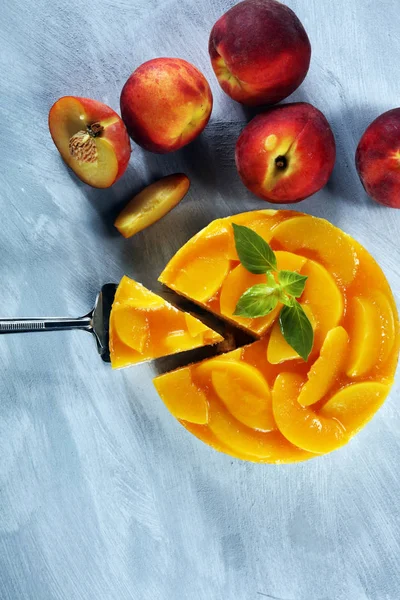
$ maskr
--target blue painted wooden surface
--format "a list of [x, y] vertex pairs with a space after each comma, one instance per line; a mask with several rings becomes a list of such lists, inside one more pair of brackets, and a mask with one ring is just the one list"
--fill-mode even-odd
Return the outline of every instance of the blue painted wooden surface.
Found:
[[[288, 600], [398, 600], [400, 596], [399, 561], [400, 519], [400, 418], [398, 382], [380, 413], [352, 443], [331, 455], [304, 464], [278, 467], [253, 465], [218, 454], [192, 437], [169, 414], [151, 386], [152, 366], [146, 365], [114, 374], [100, 362], [90, 335], [79, 333], [2, 337], [0, 344], [0, 600], [260, 600], [264, 597]], [[208, 64], [207, 41], [212, 24], [233, 3], [229, 0], [35, 0], [7, 0], [1, 7], [0, 245], [1, 315], [76, 314], [86, 312], [103, 282], [118, 281], [124, 272], [154, 288], [157, 275], [175, 250], [211, 218], [267, 206], [245, 191], [234, 168], [234, 143], [249, 114], [222, 93]], [[300, 205], [302, 210], [330, 219], [364, 244], [380, 262], [398, 298], [400, 287], [399, 249], [400, 212], [379, 207], [365, 196], [352, 163], [357, 142], [367, 124], [380, 113], [399, 104], [400, 18], [397, 0], [286, 0], [303, 21], [312, 42], [313, 54], [309, 75], [292, 100], [308, 100], [323, 111], [333, 126], [339, 157], [328, 187]], [[47, 129], [47, 113], [55, 98], [67, 94], [95, 97], [118, 109], [120, 91], [126, 78], [141, 62], [156, 56], [180, 56], [196, 64], [209, 79], [216, 100], [211, 121], [204, 134], [188, 148], [168, 156], [150, 155], [134, 145], [128, 174], [110, 190], [97, 191], [84, 186], [66, 169], [53, 145]], [[192, 180], [191, 192], [182, 204], [152, 228], [126, 242], [116, 234], [111, 221], [120, 206], [141, 187], [161, 175], [184, 170]]]

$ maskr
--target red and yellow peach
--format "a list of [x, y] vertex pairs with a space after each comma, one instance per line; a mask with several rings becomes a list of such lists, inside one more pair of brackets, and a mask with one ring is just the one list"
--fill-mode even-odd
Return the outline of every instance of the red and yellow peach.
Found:
[[308, 71], [311, 55], [311, 47], [308, 36], [296, 14], [288, 7], [275, 0], [244, 0], [226, 12], [215, 24], [211, 32], [209, 42], [209, 53], [214, 71], [223, 90], [233, 99], [244, 104], [251, 105], [272, 104], [280, 101], [295, 91], [304, 79]]
[[200, 71], [186, 60], [175, 58], [158, 58], [146, 62], [137, 68], [124, 85], [120, 100], [122, 117], [133, 140], [142, 147], [152, 152], [165, 153], [177, 150], [190, 142], [199, 135], [208, 122], [212, 108], [212, 94], [207, 81]]
[[356, 167], [362, 183], [368, 195], [377, 202], [393, 208], [400, 208], [400, 108], [395, 108], [384, 113], [372, 122], [364, 133], [358, 145], [356, 153]]
[[290, 203], [297, 202], [315, 193], [326, 184], [334, 167], [336, 152], [334, 136], [326, 118], [318, 109], [307, 103], [294, 103], [273, 108], [255, 117], [243, 130], [236, 144], [236, 164], [240, 177], [248, 189], [263, 199], [275, 203]]

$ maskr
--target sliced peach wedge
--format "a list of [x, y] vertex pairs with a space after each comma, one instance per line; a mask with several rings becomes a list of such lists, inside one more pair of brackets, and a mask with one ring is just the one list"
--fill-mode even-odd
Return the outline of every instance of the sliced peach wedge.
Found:
[[119, 368], [147, 360], [221, 342], [224, 338], [190, 314], [182, 312], [140, 284], [124, 276], [121, 281], [116, 292], [110, 318], [110, 353], [112, 368]]
[[[278, 321], [276, 321], [272, 328], [268, 344], [267, 357], [268, 362], [275, 365], [290, 360], [300, 360], [300, 356], [288, 343], [284, 338]], [[304, 304], [302, 307], [312, 325], [314, 332], [316, 327], [316, 322], [311, 309], [309, 305]]]
[[301, 303], [309, 306], [316, 322], [314, 347], [315, 351], [320, 349], [329, 330], [330, 330], [338, 325], [343, 315], [344, 307], [343, 297], [341, 292], [334, 279], [326, 269], [317, 262], [308, 259], [301, 271], [302, 275], [307, 276], [307, 282], [303, 293], [300, 299]]
[[366, 381], [348, 385], [335, 394], [322, 408], [320, 413], [323, 417], [337, 419], [353, 437], [360, 429], [364, 427], [383, 403], [390, 390], [391, 384], [373, 381]]
[[340, 447], [347, 443], [348, 436], [343, 425], [334, 418], [318, 414], [308, 407], [302, 407], [298, 401], [299, 394], [304, 381], [301, 376], [294, 373], [285, 372], [279, 374], [275, 382], [272, 393], [273, 410], [274, 418], [281, 433], [293, 444], [307, 451], [319, 454], [327, 453]]
[[303, 406], [309, 406], [315, 404], [327, 394], [338, 377], [343, 371], [347, 356], [348, 344], [348, 335], [343, 327], [338, 326], [328, 332], [321, 349], [319, 357], [312, 365], [308, 373], [308, 380], [303, 387], [298, 398], [299, 403]]
[[351, 307], [352, 323], [349, 331], [350, 335], [350, 351], [347, 369], [347, 373], [351, 378], [362, 376], [366, 374], [376, 365], [379, 357], [382, 338], [380, 314], [377, 308], [369, 299], [360, 297], [354, 297], [351, 302]]
[[211, 383], [218, 397], [236, 419], [249, 427], [263, 431], [270, 431], [277, 428], [272, 414], [271, 395], [268, 384], [258, 369], [246, 363], [234, 360], [208, 360], [195, 369], [196, 375], [201, 378], [207, 377], [211, 379]]
[[[156, 389], [169, 411], [178, 419], [197, 424], [205, 424], [208, 420], [208, 403], [205, 393], [193, 383], [189, 368], [184, 368], [158, 377], [153, 381]], [[175, 391], [171, 395], [171, 388]]]
[[354, 278], [357, 271], [358, 262], [356, 252], [350, 237], [327, 221], [304, 215], [286, 220], [276, 226], [272, 231], [271, 239], [280, 243], [284, 249], [293, 252], [304, 252], [317, 254], [326, 267], [332, 272], [339, 282], [345, 285], [350, 283]]
[[52, 138], [64, 161], [82, 181], [94, 187], [101, 188], [108, 188], [119, 179], [125, 171], [130, 157], [131, 149], [128, 135], [124, 123], [116, 112], [106, 105], [98, 101], [86, 98], [70, 96], [65, 96], [56, 101], [51, 108], [49, 114], [49, 127]]
[[190, 186], [190, 181], [186, 175], [179, 173], [164, 177], [145, 188], [130, 201], [121, 212], [117, 218], [114, 224], [118, 231], [126, 238], [131, 237], [159, 220], [175, 207], [183, 198], [186, 194]]

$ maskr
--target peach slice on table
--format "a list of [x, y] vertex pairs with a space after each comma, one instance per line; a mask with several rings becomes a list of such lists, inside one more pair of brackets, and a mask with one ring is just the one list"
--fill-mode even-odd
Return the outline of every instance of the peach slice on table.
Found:
[[118, 216], [114, 224], [117, 229], [125, 238], [129, 238], [158, 221], [170, 211], [181, 201], [188, 191], [190, 185], [190, 181], [186, 175], [180, 173], [167, 176], [146, 187], [131, 200], [125, 207]]
[[101, 188], [107, 188], [120, 178], [125, 171], [129, 161], [131, 151], [129, 139], [125, 125], [117, 113], [105, 104], [92, 99], [69, 96], [64, 96], [54, 103], [49, 113], [49, 127], [52, 138], [64, 161], [82, 181], [94, 187]]
[[347, 368], [347, 374], [351, 377], [357, 377], [365, 375], [377, 364], [381, 348], [382, 338], [382, 334], [380, 314], [377, 307], [368, 299], [360, 297], [354, 297], [350, 304], [350, 313], [352, 317], [352, 321], [349, 332], [350, 338], [350, 349]]
[[277, 241], [287, 250], [293, 252], [310, 251], [319, 255], [321, 260], [340, 283], [347, 285], [354, 279], [358, 264], [357, 254], [349, 236], [324, 219], [308, 216], [298, 216], [282, 222], [273, 229], [271, 240]]
[[[267, 359], [270, 364], [279, 364], [286, 361], [293, 360], [299, 360], [300, 358], [299, 354], [289, 345], [283, 336], [281, 331], [279, 322], [276, 320], [272, 328], [267, 350]], [[316, 322], [309, 305], [302, 305], [303, 309], [311, 323], [314, 331], [316, 327]]]
[[[256, 319], [251, 319], [234, 316], [233, 314], [239, 299], [246, 290], [259, 283], [265, 283], [266, 280], [265, 275], [255, 275], [246, 270], [242, 265], [238, 265], [228, 275], [222, 285], [220, 296], [220, 311], [222, 315], [232, 319], [241, 325], [249, 327], [258, 333], [265, 331], [276, 319], [283, 305], [280, 304], [270, 313], [264, 317], [260, 317]], [[289, 252], [281, 251], [275, 253], [277, 260], [277, 266], [278, 270], [283, 270], [300, 271], [305, 263], [307, 259]]]
[[311, 409], [300, 405], [298, 401], [299, 394], [304, 381], [302, 377], [293, 373], [284, 372], [279, 374], [275, 382], [272, 392], [272, 398], [273, 414], [279, 430], [289, 442], [307, 451], [319, 454], [330, 452], [346, 444], [349, 439], [345, 429], [336, 419], [318, 414]]
[[351, 436], [355, 435], [358, 431], [364, 427], [383, 403], [390, 390], [391, 384], [372, 381], [365, 381], [367, 382], [353, 383], [343, 388], [330, 399], [320, 410], [320, 414], [327, 418], [337, 419], [346, 429]]
[[316, 325], [314, 345], [314, 349], [320, 349], [329, 330], [337, 326], [343, 316], [344, 304], [342, 294], [335, 281], [328, 271], [321, 264], [308, 259], [300, 273], [308, 278], [301, 299], [302, 304], [309, 305], [316, 321]]
[[168, 409], [177, 419], [188, 421], [191, 423], [204, 424], [208, 422], [208, 403], [204, 392], [195, 385], [192, 380], [189, 368], [183, 368], [155, 378], [153, 382], [157, 391]]
[[276, 428], [272, 413], [271, 396], [269, 386], [260, 372], [254, 367], [245, 363], [234, 361], [205, 361], [195, 370], [199, 377], [210, 377], [214, 389], [217, 395], [234, 417], [246, 426], [263, 431], [270, 431]]
[[339, 326], [329, 331], [324, 341], [318, 358], [311, 367], [308, 373], [308, 380], [304, 385], [301, 390], [297, 401], [303, 406], [309, 406], [316, 403], [326, 395], [337, 378], [343, 371], [347, 356], [348, 342], [348, 335], [343, 327]]

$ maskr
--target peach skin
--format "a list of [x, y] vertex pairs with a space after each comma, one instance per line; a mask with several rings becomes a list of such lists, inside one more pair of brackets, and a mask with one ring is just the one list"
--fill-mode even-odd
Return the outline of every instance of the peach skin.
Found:
[[212, 94], [207, 81], [200, 71], [186, 60], [175, 58], [158, 58], [146, 62], [137, 68], [124, 85], [120, 100], [122, 117], [133, 140], [148, 151], [163, 153], [175, 151], [189, 143], [201, 133], [209, 120], [212, 108]]
[[82, 181], [94, 187], [101, 188], [107, 188], [120, 178], [125, 171], [129, 161], [131, 151], [129, 138], [125, 126], [117, 113], [105, 104], [92, 99], [69, 96], [64, 96], [54, 103], [49, 112], [49, 127], [52, 138], [64, 161]]
[[384, 113], [371, 123], [362, 136], [356, 151], [356, 166], [359, 176], [367, 194], [378, 203], [394, 208], [400, 208], [400, 108], [395, 108]]
[[214, 71], [223, 90], [233, 99], [244, 104], [251, 105], [273, 104], [287, 97], [297, 89], [304, 79], [308, 71], [311, 55], [311, 46], [307, 34], [295, 13], [288, 7], [275, 0], [244, 0], [230, 9], [217, 21], [212, 29], [209, 40], [209, 53]]
[[294, 103], [273, 108], [255, 117], [243, 130], [236, 144], [236, 164], [240, 177], [248, 189], [263, 199], [273, 203], [293, 203], [302, 200], [316, 192], [326, 184], [334, 167], [336, 152], [334, 136], [327, 120], [318, 109], [307, 103]]

